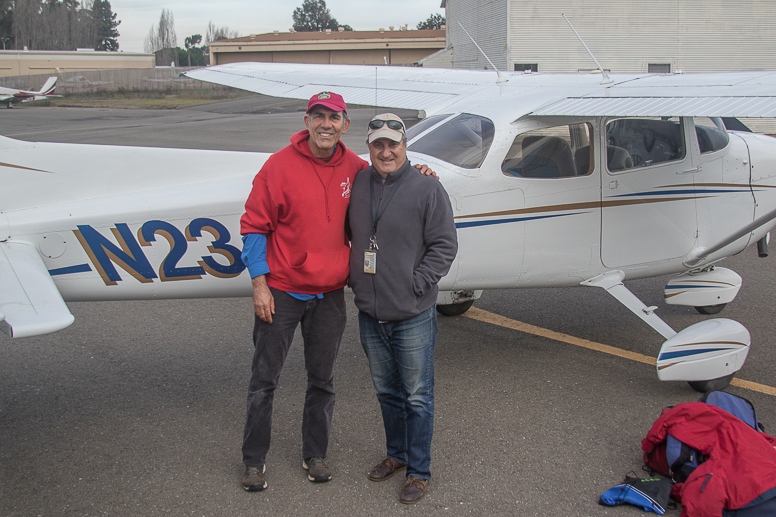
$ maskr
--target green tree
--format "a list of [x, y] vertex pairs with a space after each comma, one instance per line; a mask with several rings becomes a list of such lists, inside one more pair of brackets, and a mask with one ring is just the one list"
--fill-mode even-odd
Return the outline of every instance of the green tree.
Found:
[[116, 20], [117, 14], [113, 12], [109, 0], [94, 0], [92, 8], [93, 17], [96, 24], [96, 33], [97, 41], [94, 49], [100, 51], [118, 51], [119, 45], [117, 39], [120, 35], [117, 28], [121, 22]]
[[304, 0], [302, 6], [295, 9], [292, 16], [294, 21], [293, 28], [299, 32], [310, 32], [321, 31], [326, 29], [337, 30], [341, 25], [346, 30], [352, 31], [353, 29], [348, 25], [339, 24], [337, 20], [331, 16], [330, 12], [326, 5], [325, 0]]
[[417, 28], [419, 30], [436, 30], [441, 29], [446, 22], [445, 17], [439, 14], [432, 14], [426, 21], [418, 23]]
[[13, 25], [13, 0], [0, 0], [0, 41], [3, 49], [10, 49], [14, 48]]
[[196, 46], [202, 42], [202, 37], [199, 33], [185, 38], [184, 43], [186, 55], [189, 67], [194, 66], [203, 66], [206, 64], [204, 58], [204, 48]]

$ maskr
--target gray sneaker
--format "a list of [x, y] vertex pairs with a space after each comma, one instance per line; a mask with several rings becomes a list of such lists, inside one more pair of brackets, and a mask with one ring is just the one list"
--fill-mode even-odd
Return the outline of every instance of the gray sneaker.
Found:
[[246, 491], [259, 491], [264, 490], [267, 486], [264, 473], [265, 473], [265, 466], [258, 467], [252, 466], [246, 466], [244, 477], [242, 481], [242, 485]]
[[317, 457], [303, 459], [302, 467], [308, 471], [308, 479], [313, 482], [326, 482], [331, 480], [331, 471], [326, 464], [323, 458]]

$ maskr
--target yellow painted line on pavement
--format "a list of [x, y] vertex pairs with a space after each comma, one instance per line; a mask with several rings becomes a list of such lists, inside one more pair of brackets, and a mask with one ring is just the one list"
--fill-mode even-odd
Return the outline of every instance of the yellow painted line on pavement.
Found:
[[[463, 316], [469, 318], [522, 332], [597, 351], [649, 365], [654, 367], [656, 363], [656, 358], [583, 339], [514, 320], [475, 307], [471, 307]], [[776, 388], [769, 386], [745, 380], [734, 378], [731, 385], [769, 395], [776, 396]]]

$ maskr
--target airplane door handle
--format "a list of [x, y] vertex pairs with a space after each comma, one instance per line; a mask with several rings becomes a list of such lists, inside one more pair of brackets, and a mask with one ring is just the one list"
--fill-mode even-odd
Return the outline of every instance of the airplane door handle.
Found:
[[694, 167], [692, 168], [686, 169], [679, 172], [681, 174], [695, 173], [699, 171], [699, 167]]

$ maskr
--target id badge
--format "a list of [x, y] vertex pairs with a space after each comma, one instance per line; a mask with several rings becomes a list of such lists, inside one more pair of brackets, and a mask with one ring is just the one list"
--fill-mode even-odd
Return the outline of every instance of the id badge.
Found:
[[376, 274], [376, 252], [370, 251], [364, 251], [364, 272], [370, 274]]

